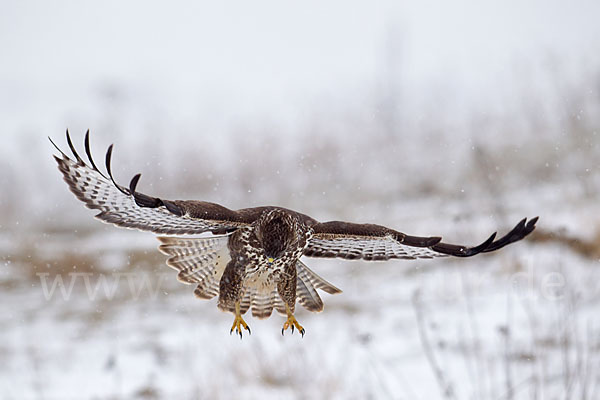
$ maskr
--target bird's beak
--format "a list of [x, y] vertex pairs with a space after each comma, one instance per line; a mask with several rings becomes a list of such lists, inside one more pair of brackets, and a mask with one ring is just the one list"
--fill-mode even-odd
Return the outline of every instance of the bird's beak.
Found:
[[267, 260], [269, 264], [272, 264], [274, 262], [274, 258], [270, 257], [268, 257]]

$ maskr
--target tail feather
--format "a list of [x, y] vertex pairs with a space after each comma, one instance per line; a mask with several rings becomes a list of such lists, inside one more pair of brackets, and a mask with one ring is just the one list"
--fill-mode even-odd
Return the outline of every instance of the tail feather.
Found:
[[285, 316], [287, 315], [286, 310], [285, 304], [281, 297], [277, 291], [272, 292], [272, 302], [276, 311], [281, 315]]
[[323, 310], [323, 303], [316, 289], [320, 289], [330, 294], [334, 294], [341, 293], [341, 290], [334, 286], [318, 275], [305, 264], [299, 260], [296, 265], [297, 273], [297, 297], [301, 305], [311, 312], [319, 312]]
[[251, 309], [253, 317], [263, 319], [270, 317], [274, 309], [279, 313], [285, 315], [286, 313], [284, 304], [275, 288], [271, 291], [265, 292], [261, 292], [255, 288], [248, 288], [245, 293], [240, 303], [240, 312], [243, 314], [250, 309]]
[[305, 283], [299, 276], [297, 282], [297, 286], [296, 290], [297, 294], [297, 298], [300, 304], [308, 310], [314, 312], [319, 312], [323, 310], [323, 304], [322, 300], [317, 292], [315, 288], [310, 282], [311, 281]]
[[273, 294], [275, 294], [279, 297], [275, 290], [271, 292], [259, 295], [255, 293], [251, 301], [252, 313], [253, 317], [261, 319], [268, 318], [272, 313], [274, 305], [273, 300]]
[[296, 265], [297, 269], [298, 276], [305, 282], [310, 282], [315, 288], [320, 289], [330, 294], [338, 294], [343, 292], [341, 290], [321, 277], [313, 271], [305, 264], [299, 260]]
[[240, 303], [240, 310], [241, 314], [243, 314], [247, 312], [250, 308], [252, 305], [253, 298], [256, 296], [256, 290], [253, 288], [249, 288], [251, 289], [247, 289]]

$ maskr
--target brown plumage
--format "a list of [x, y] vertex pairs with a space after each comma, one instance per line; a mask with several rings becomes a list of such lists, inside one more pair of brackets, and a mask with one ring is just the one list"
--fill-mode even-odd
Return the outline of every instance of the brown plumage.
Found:
[[88, 131], [84, 141], [88, 164], [81, 158], [75, 149], [67, 131], [67, 143], [73, 155], [73, 160], [55, 145], [62, 156], [55, 156], [59, 169], [72, 192], [89, 208], [98, 210], [97, 218], [119, 226], [149, 231], [160, 234], [191, 235], [209, 232], [214, 236], [197, 238], [183, 237], [159, 237], [161, 251], [169, 256], [167, 264], [178, 271], [178, 280], [188, 284], [196, 284], [195, 295], [206, 300], [218, 295], [218, 308], [235, 314], [234, 327], [240, 335], [243, 328], [250, 330], [241, 316], [251, 308], [254, 317], [263, 318], [269, 317], [274, 309], [288, 317], [283, 327], [304, 331], [293, 316], [296, 301], [312, 312], [323, 310], [323, 303], [316, 289], [333, 294], [342, 292], [312, 271], [300, 260], [300, 256], [372, 260], [429, 258], [450, 256], [467, 257], [496, 250], [522, 239], [534, 230], [538, 218], [521, 220], [509, 233], [498, 239], [495, 233], [478, 246], [470, 247], [445, 243], [438, 236], [424, 237], [411, 236], [383, 226], [332, 221], [322, 223], [306, 215], [284, 208], [272, 206], [249, 208], [234, 211], [214, 203], [199, 201], [165, 200], [135, 191], [141, 174], [134, 176], [127, 188], [116, 183], [111, 172], [112, 144], [106, 154], [106, 175], [98, 169], [91, 156]]

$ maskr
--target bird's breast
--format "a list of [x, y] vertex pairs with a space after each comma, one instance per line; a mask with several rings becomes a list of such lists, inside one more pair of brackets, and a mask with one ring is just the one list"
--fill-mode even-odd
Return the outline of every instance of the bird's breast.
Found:
[[249, 265], [246, 269], [246, 273], [244, 279], [244, 286], [251, 288], [255, 288], [261, 291], [265, 290], [269, 291], [273, 289], [278, 281], [279, 276], [281, 272], [280, 269], [274, 266], [266, 265], [255, 266]]

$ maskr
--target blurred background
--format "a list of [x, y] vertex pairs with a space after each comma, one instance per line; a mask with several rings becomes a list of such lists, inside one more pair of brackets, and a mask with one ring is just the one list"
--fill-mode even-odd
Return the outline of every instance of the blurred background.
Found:
[[[7, 399], [122, 398], [397, 398], [408, 399], [597, 398], [600, 382], [600, 322], [598, 318], [600, 268], [600, 5], [594, 1], [540, 1], [374, 2], [345, 1], [286, 3], [273, 1], [237, 2], [65, 1], [0, 2], [0, 350], [0, 396]], [[320, 219], [380, 223], [414, 235], [442, 235], [448, 242], [477, 244], [494, 231], [506, 232], [523, 217], [541, 216], [537, 230], [529, 239], [496, 253], [471, 259], [375, 263], [306, 259], [311, 268], [345, 291], [336, 297], [323, 294], [325, 309], [321, 314], [297, 313], [308, 335], [280, 337], [281, 316], [262, 321], [248, 318], [253, 334], [242, 341], [228, 335], [232, 317], [217, 310], [215, 301], [196, 301], [192, 288], [178, 283], [151, 235], [103, 225], [69, 192], [57, 170], [48, 136], [64, 149], [66, 127], [81, 151], [85, 130], [91, 130], [92, 151], [99, 165], [109, 144], [114, 143], [113, 173], [122, 184], [141, 171], [140, 191], [169, 199], [203, 199], [234, 208], [274, 204], [294, 209]]]

